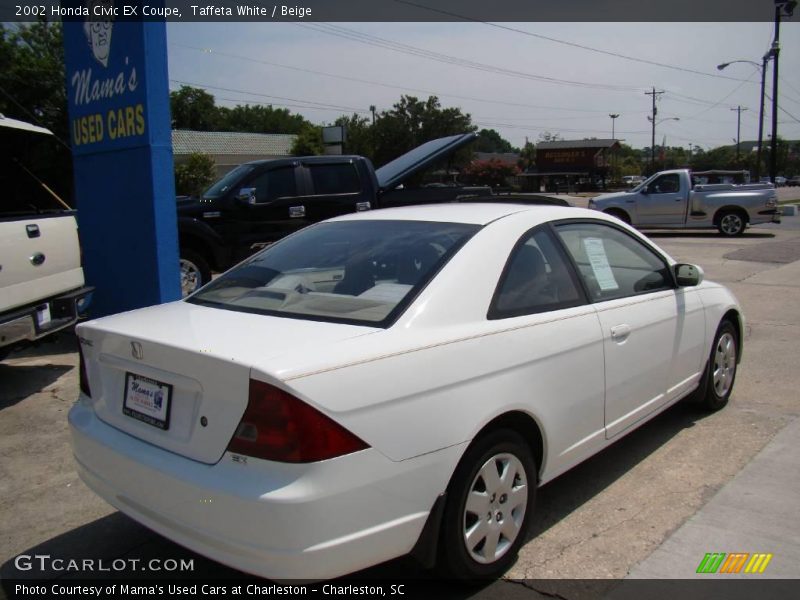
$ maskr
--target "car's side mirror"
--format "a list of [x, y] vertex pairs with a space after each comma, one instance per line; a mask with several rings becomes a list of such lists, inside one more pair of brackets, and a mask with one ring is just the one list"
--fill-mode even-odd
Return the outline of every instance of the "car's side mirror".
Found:
[[690, 264], [676, 264], [673, 268], [678, 286], [685, 287], [697, 286], [704, 280], [704, 272], [702, 268], [696, 265]]
[[241, 188], [236, 196], [237, 201], [249, 205], [254, 205], [257, 203], [256, 198], [256, 188], [252, 187], [245, 188]]
[[650, 193], [648, 186], [644, 186], [639, 192], [646, 195]]

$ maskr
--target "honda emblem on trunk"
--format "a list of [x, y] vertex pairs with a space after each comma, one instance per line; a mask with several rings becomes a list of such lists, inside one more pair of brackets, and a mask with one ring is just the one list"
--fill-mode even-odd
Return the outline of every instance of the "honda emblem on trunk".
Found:
[[138, 360], [143, 360], [143, 350], [142, 345], [138, 342], [131, 342], [131, 352], [133, 357]]

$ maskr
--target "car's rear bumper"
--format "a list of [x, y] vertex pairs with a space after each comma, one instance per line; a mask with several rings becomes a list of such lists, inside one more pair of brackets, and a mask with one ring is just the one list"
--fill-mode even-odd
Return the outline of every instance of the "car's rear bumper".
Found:
[[81, 478], [94, 491], [119, 510], [149, 528], [182, 545], [212, 559], [247, 572], [274, 579], [327, 579], [361, 569], [411, 552], [438, 494], [445, 490], [451, 469], [463, 449], [459, 446], [406, 461], [393, 462], [373, 448], [320, 463], [295, 465], [238, 457], [226, 452], [216, 465], [203, 464], [147, 444], [98, 420], [87, 399], [77, 401], [69, 414], [74, 453]]
[[83, 287], [78, 289], [43, 300], [37, 303], [14, 309], [0, 315], [0, 347], [21, 345], [25, 343], [34, 342], [46, 336], [66, 328], [78, 321], [79, 311], [79, 303], [87, 298], [94, 288], [88, 287]]

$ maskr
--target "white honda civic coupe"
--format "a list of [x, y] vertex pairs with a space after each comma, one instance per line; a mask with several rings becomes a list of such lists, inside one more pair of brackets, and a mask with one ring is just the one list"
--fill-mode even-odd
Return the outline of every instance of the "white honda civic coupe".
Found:
[[69, 416], [78, 471], [88, 486], [120, 511], [181, 545], [240, 570], [275, 579], [327, 579], [410, 553], [454, 577], [494, 578], [510, 567], [535, 517], [535, 490], [690, 394], [712, 411], [728, 403], [741, 353], [743, 314], [727, 288], [704, 280], [700, 267], [677, 263], [638, 232], [610, 216], [575, 208], [497, 203], [431, 205], [358, 213], [308, 227], [256, 254], [184, 300], [90, 321], [78, 327], [81, 353], [81, 393]]

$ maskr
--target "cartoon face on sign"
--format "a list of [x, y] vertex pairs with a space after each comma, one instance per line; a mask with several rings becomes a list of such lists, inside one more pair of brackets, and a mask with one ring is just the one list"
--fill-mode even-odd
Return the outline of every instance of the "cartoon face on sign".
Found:
[[[95, 59], [105, 67], [107, 67], [109, 58], [113, 24], [111, 17], [103, 17], [96, 20], [95, 14], [112, 14], [113, 0], [88, 0], [86, 6], [90, 15], [89, 20], [85, 21], [84, 26], [84, 30], [93, 53]], [[101, 7], [106, 10], [95, 9], [95, 7]]]

